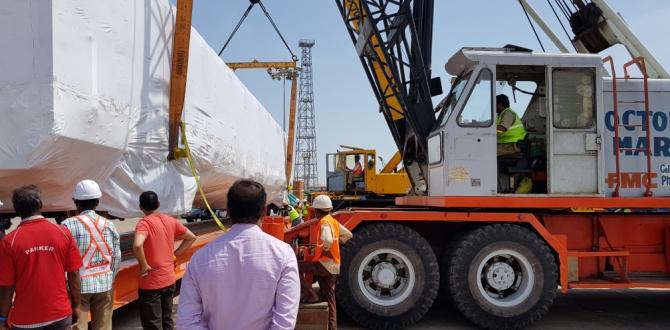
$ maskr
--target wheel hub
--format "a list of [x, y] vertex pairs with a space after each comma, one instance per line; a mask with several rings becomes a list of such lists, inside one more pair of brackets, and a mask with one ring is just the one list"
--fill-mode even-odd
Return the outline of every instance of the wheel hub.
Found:
[[531, 264], [527, 257], [517, 251], [509, 249], [500, 249], [491, 252], [481, 260], [477, 272], [478, 276], [477, 285], [482, 297], [495, 306], [500, 307], [510, 307], [517, 306], [528, 298], [533, 290], [535, 278]]
[[358, 283], [361, 293], [371, 302], [377, 305], [384, 306], [394, 306], [405, 300], [411, 293], [415, 285], [416, 278], [414, 267], [407, 256], [403, 253], [394, 249], [378, 249], [368, 254], [359, 265], [358, 272]]
[[486, 278], [487, 282], [490, 286], [496, 290], [500, 291], [509, 289], [514, 283], [516, 279], [516, 275], [514, 270], [509, 264], [502, 262], [496, 262], [489, 266], [486, 272]]
[[375, 266], [373, 273], [373, 280], [375, 284], [383, 288], [392, 288], [395, 283], [396, 283], [397, 279], [397, 271], [395, 267], [391, 264], [387, 262], [383, 262]]

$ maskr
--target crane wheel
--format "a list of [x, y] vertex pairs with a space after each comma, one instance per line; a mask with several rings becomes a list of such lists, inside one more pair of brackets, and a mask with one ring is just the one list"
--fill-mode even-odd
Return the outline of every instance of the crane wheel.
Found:
[[522, 329], [546, 315], [554, 300], [557, 290], [557, 266], [551, 250], [537, 234], [521, 226], [508, 224], [495, 224], [478, 228], [463, 236], [442, 260], [443, 268], [447, 270], [446, 281], [450, 297], [456, 307], [472, 322], [478, 326], [487, 329]]
[[420, 320], [428, 311], [436, 298], [439, 287], [439, 268], [436, 256], [428, 242], [414, 230], [402, 225], [386, 223], [378, 223], [366, 226], [355, 232], [353, 238], [342, 247], [342, 258], [341, 275], [337, 290], [337, 299], [346, 314], [365, 328], [374, 329], [397, 329], [406, 327]]

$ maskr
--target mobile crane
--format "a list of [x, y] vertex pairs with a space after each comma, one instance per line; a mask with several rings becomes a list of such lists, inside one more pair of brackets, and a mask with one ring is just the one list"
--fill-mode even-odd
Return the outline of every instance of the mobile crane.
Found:
[[[466, 317], [479, 327], [490, 329], [524, 328], [546, 315], [559, 289], [563, 294], [574, 288], [670, 288], [670, 140], [667, 111], [662, 108], [670, 102], [670, 81], [661, 66], [641, 44], [603, 1], [572, 1], [576, 10], [569, 15], [579, 52], [597, 52], [617, 42], [642, 52], [631, 51], [635, 58], [624, 65], [624, 77], [617, 77], [613, 59], [596, 55], [535, 53], [518, 47], [461, 49], [446, 63], [446, 71], [456, 78], [446, 99], [434, 110], [431, 97], [439, 93], [439, 82], [430, 78], [433, 0], [384, 1], [380, 0], [335, 0], [400, 153], [413, 189], [410, 196], [396, 198], [396, 209], [352, 209], [338, 212], [333, 216], [354, 232], [354, 237], [342, 249], [342, 266], [337, 298], [346, 313], [363, 326], [374, 329], [398, 329], [417, 322], [430, 309], [440, 289]], [[536, 84], [523, 117], [529, 134], [521, 153], [505, 160], [496, 157], [495, 86], [506, 85], [516, 92], [519, 81]], [[286, 242], [299, 241], [299, 257], [310, 262], [310, 246], [316, 243], [313, 222], [308, 222], [285, 233]], [[500, 192], [500, 180], [512, 186], [518, 173], [536, 178], [535, 194], [520, 195]], [[640, 71], [640, 77], [633, 77], [634, 66]]]

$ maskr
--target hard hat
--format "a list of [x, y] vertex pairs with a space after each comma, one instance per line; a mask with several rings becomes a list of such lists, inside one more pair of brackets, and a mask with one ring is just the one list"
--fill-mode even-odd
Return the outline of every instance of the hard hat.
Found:
[[326, 210], [332, 210], [332, 207], [333, 208], [331, 199], [326, 195], [320, 195], [315, 197], [312, 203], [312, 207], [315, 209]]
[[102, 194], [98, 184], [95, 181], [86, 179], [88, 180], [83, 180], [78, 183], [75, 187], [73, 198], [76, 200], [88, 200], [101, 198]]

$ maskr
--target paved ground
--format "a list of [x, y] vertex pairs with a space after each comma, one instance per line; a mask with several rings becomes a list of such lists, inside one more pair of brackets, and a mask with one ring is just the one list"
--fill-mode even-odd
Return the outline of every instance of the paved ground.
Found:
[[[548, 316], [540, 322], [534, 325], [531, 329], [575, 329], [579, 328], [592, 330], [605, 329], [609, 330], [638, 329], [652, 330], [657, 329], [670, 329], [670, 291], [644, 290], [585, 290], [572, 292], [568, 295], [558, 297]], [[455, 310], [449, 305], [437, 303], [423, 320], [409, 329], [476, 329]], [[136, 304], [132, 304], [116, 311], [114, 315], [114, 329], [140, 329], [138, 310]], [[339, 320], [341, 329], [363, 329], [342, 315]]]

